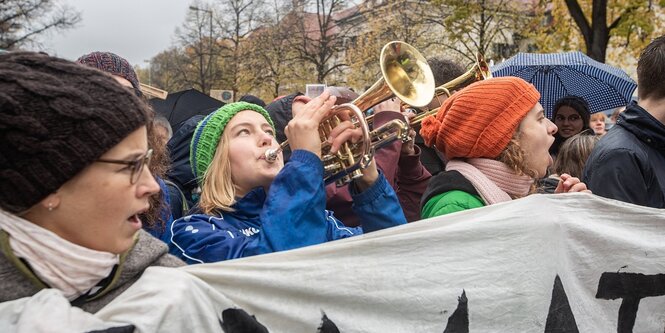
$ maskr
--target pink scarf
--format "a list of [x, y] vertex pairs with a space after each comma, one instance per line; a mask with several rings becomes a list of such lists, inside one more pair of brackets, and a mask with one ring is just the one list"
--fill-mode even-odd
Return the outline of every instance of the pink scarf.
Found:
[[483, 158], [473, 158], [466, 160], [454, 159], [448, 162], [446, 166], [446, 171], [457, 171], [470, 181], [487, 205], [508, 201], [512, 200], [511, 195], [517, 197], [522, 197], [528, 194], [534, 179], [526, 175], [517, 175], [513, 170], [503, 163], [495, 160]]

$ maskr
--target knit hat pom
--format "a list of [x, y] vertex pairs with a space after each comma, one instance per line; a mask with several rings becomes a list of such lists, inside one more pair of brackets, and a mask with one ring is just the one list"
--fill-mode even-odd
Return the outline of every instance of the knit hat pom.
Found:
[[437, 149], [441, 150], [448, 159], [459, 158], [496, 158], [507, 146], [521, 122], [538, 101], [541, 95], [532, 85], [520, 78], [514, 77], [499, 77], [477, 82], [455, 93], [444, 102], [436, 116], [427, 118], [423, 122], [421, 134], [427, 145], [436, 144]]
[[190, 163], [193, 173], [199, 182], [201, 181], [211, 163], [216, 151], [218, 145], [227, 124], [235, 115], [242, 111], [253, 111], [257, 112], [263, 116], [274, 130], [274, 124], [268, 113], [265, 109], [258, 105], [246, 102], [235, 102], [223, 106], [219, 109], [205, 117], [197, 126], [193, 135], [190, 148]]
[[441, 125], [439, 118], [443, 118], [446, 110], [445, 105], [440, 106], [437, 114], [429, 116], [423, 119], [419, 133], [424, 140], [425, 146], [431, 147], [435, 142], [439, 129]]

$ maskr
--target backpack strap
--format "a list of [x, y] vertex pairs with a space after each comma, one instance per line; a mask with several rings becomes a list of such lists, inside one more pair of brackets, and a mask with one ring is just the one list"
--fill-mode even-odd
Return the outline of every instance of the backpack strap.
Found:
[[177, 190], [181, 198], [182, 204], [182, 209], [183, 215], [187, 213], [189, 210], [189, 206], [186, 198], [184, 194], [177, 184], [167, 179], [163, 179], [163, 180], [167, 186], [174, 188]]

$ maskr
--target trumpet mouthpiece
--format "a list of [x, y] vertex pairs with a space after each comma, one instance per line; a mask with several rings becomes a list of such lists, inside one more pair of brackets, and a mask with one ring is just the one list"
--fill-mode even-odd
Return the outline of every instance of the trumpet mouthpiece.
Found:
[[270, 163], [271, 163], [275, 162], [278, 156], [280, 149], [267, 149], [265, 153], [265, 160]]

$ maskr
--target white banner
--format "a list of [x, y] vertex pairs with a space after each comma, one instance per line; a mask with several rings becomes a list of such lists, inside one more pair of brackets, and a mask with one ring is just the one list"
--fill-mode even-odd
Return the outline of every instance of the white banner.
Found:
[[227, 333], [250, 330], [233, 328], [243, 310], [270, 332], [316, 332], [324, 323], [323, 332], [399, 332], [664, 332], [665, 325], [665, 211], [632, 205], [585, 194], [533, 195], [523, 199], [422, 221], [357, 237], [296, 250], [212, 264], [188, 266], [182, 269], [152, 268], [131, 288], [97, 314], [101, 320], [134, 324], [142, 332], [221, 332], [220, 321], [225, 323]]

